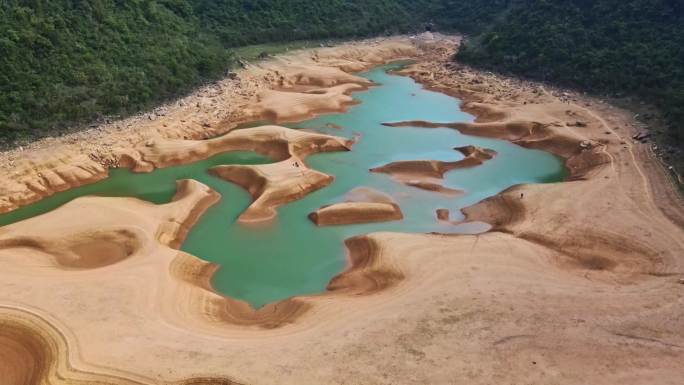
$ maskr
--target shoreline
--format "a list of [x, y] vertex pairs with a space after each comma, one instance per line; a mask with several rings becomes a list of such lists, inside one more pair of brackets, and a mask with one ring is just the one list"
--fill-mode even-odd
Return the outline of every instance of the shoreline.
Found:
[[[569, 105], [534, 83], [516, 81], [449, 65], [449, 42], [437, 41], [438, 46], [426, 49], [409, 71], [422, 85], [454, 91], [477, 120], [472, 124], [453, 124], [453, 128], [468, 134], [499, 137], [530, 148], [542, 148], [564, 158], [572, 176], [560, 183], [516, 186], [463, 210], [468, 219], [490, 223], [494, 228], [480, 235], [442, 235], [375, 233], [348, 239], [350, 266], [332, 280], [326, 293], [281, 301], [251, 313], [237, 301], [211, 293], [210, 276], [217, 267], [174, 249], [148, 245], [155, 251], [103, 267], [103, 288], [92, 287], [95, 277], [87, 278], [81, 289], [92, 288], [92, 295], [78, 299], [89, 303], [107, 298], [106, 303], [125, 312], [105, 321], [78, 313], [78, 308], [58, 299], [44, 312], [53, 313], [60, 309], [73, 317], [66, 326], [91, 338], [79, 341], [81, 358], [69, 364], [97, 372], [95, 361], [117, 362], [121, 378], [133, 378], [137, 372], [174, 382], [194, 383], [183, 378], [213, 378], [219, 384], [226, 374], [240, 376], [240, 383], [276, 383], [339, 382], [361, 378], [370, 382], [384, 382], [378, 367], [395, 383], [442, 383], [459, 378], [468, 383], [514, 382], [545, 383], [614, 383], [626, 378], [660, 380], [682, 375], [678, 363], [684, 355], [684, 338], [676, 320], [683, 314], [673, 303], [684, 303], [684, 290], [676, 280], [684, 263], [677, 254], [684, 251], [683, 207], [663, 180], [666, 171], [659, 169], [648, 149], [619, 135], [631, 127], [623, 111], [575, 95], [563, 96], [574, 100]], [[104, 350], [105, 340], [93, 334], [99, 328], [155, 342], [169, 333], [186, 344], [197, 344], [194, 361], [170, 375], [158, 367], [181, 362], [173, 356], [163, 357], [164, 364], [120, 356], [127, 344], [113, 342], [113, 353]], [[145, 286], [154, 294], [125, 303], [126, 282], [137, 290]], [[334, 372], [313, 374], [310, 370], [311, 363], [352, 371], [340, 378]], [[196, 220], [198, 206], [176, 203], [188, 221]], [[69, 281], [90, 277], [87, 270], [57, 276]], [[138, 306], [152, 322], [144, 323], [127, 313]], [[157, 347], [140, 344], [137, 354], [154, 355]], [[164, 243], [171, 244], [183, 235], [183, 225], [170, 228], [176, 236]], [[157, 219], [170, 215], [166, 209], [144, 205], [145, 210], [158, 210]], [[449, 359], [449, 369], [440, 362], [424, 361], [427, 356]], [[121, 287], [120, 299], [106, 297], [112, 287]], [[166, 341], [164, 350], [180, 352], [182, 348]], [[229, 357], [220, 357], [227, 339], [231, 344]], [[198, 200], [193, 194], [178, 194], [178, 200]], [[133, 274], [124, 282], [115, 281], [116, 274]], [[18, 258], [0, 250], [0, 256], [18, 263]], [[480, 375], [463, 380], [468, 370], [476, 370]], [[531, 377], [530, 370], [532, 361], [541, 374]], [[16, 278], [6, 277], [9, 285], [22, 286]], [[396, 359], [411, 364], [397, 368]], [[606, 362], [613, 366], [613, 372], [605, 373]], [[362, 348], [368, 344], [379, 347], [376, 351]], [[21, 265], [10, 269], [9, 274], [20, 272]], [[461, 357], [477, 361], [466, 365]], [[557, 351], [543, 346], [563, 346]], [[168, 277], [158, 274], [168, 268]], [[277, 370], [285, 364], [287, 372]]]
[[[276, 94], [283, 90], [293, 90], [310, 99], [307, 103], [313, 104], [311, 109], [302, 113], [274, 115], [276, 123], [304, 119], [321, 113], [342, 112], [353, 102], [349, 94], [353, 91], [360, 91], [371, 85], [366, 80], [347, 73], [339, 68], [359, 71], [393, 60], [402, 59], [415, 52], [404, 37], [370, 39], [346, 43], [340, 46], [309, 49], [275, 57], [252, 64], [237, 72], [237, 77], [222, 79], [198, 90], [184, 98], [169, 103], [149, 112], [119, 121], [115, 121], [63, 136], [42, 138], [26, 148], [21, 146], [9, 151], [0, 152], [0, 173], [5, 175], [0, 182], [0, 213], [5, 213], [66, 190], [106, 179], [110, 168], [130, 167], [130, 149], [144, 148], [148, 142], [176, 140], [203, 140], [224, 135], [240, 125], [260, 120], [273, 114], [272, 107], [258, 106], [260, 99], [265, 98], [282, 113], [297, 105]], [[339, 91], [317, 93], [322, 85]]]

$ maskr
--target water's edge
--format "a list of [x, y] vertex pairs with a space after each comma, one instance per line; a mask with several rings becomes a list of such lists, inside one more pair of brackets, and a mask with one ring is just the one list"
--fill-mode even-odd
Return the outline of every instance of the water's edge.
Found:
[[[251, 303], [255, 307], [294, 296], [324, 292], [331, 279], [346, 267], [344, 240], [357, 235], [380, 231], [423, 233], [430, 232], [450, 233], [463, 231], [459, 227], [437, 222], [435, 209], [446, 208], [457, 215], [461, 209], [520, 183], [556, 182], [565, 178], [565, 167], [560, 159], [545, 152], [526, 149], [505, 141], [463, 135], [452, 129], [395, 128], [383, 126], [382, 122], [410, 120], [443, 121], [472, 121], [474, 117], [461, 111], [459, 99], [425, 89], [410, 78], [386, 73], [402, 66], [396, 63], [379, 67], [361, 74], [381, 85], [355, 95], [361, 103], [342, 114], [326, 115], [289, 126], [345, 137], [361, 136], [352, 152], [326, 153], [311, 156], [306, 162], [311, 168], [335, 176], [334, 184], [279, 209], [278, 220], [266, 227], [257, 229], [238, 225], [235, 218], [251, 203], [251, 197], [239, 187], [209, 175], [205, 170], [220, 164], [254, 164], [271, 163], [270, 159], [253, 153], [237, 152], [224, 153], [199, 162], [157, 170], [147, 174], [136, 174], [126, 170], [112, 170], [106, 180], [66, 191], [0, 216], [0, 227], [50, 211], [79, 196], [94, 195], [137, 197], [157, 204], [169, 202], [175, 192], [175, 181], [181, 179], [195, 179], [217, 191], [223, 198], [218, 204], [210, 208], [193, 228], [181, 250], [222, 266], [212, 280], [217, 292]], [[498, 151], [495, 158], [478, 167], [451, 171], [445, 175], [444, 186], [466, 190], [464, 196], [452, 197], [399, 184], [387, 175], [367, 172], [371, 168], [401, 160], [431, 160], [454, 161], [463, 157], [453, 147], [473, 145]], [[341, 201], [350, 190], [364, 186], [385, 192], [400, 204], [405, 216], [404, 221], [349, 226], [315, 227], [306, 216], [321, 206]]]

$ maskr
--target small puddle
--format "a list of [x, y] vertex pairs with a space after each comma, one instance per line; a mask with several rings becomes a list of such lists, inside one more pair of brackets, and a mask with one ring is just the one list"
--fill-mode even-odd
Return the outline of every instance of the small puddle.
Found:
[[[137, 174], [124, 170], [112, 170], [109, 179], [60, 193], [36, 203], [0, 216], [0, 227], [47, 212], [77, 197], [87, 195], [136, 197], [159, 204], [169, 202], [175, 192], [175, 182], [179, 179], [196, 179], [222, 194], [222, 200], [208, 210], [190, 233], [182, 249], [205, 260], [222, 265], [212, 282], [219, 292], [248, 302], [257, 308], [269, 303], [293, 296], [324, 292], [329, 280], [346, 268], [344, 240], [352, 236], [381, 231], [416, 233], [470, 233], [479, 231], [477, 225], [455, 225], [437, 220], [435, 210], [443, 208], [451, 209], [451, 221], [459, 221], [459, 210], [516, 184], [562, 181], [566, 172], [560, 159], [546, 152], [526, 149], [505, 141], [463, 135], [454, 129], [396, 128], [382, 126], [383, 122], [420, 120], [441, 122], [472, 121], [472, 116], [460, 110], [460, 101], [447, 95], [425, 90], [412, 79], [387, 73], [399, 65], [391, 64], [360, 74], [382, 85], [354, 95], [361, 102], [342, 114], [327, 115], [290, 126], [348, 138], [359, 135], [360, 139], [351, 152], [323, 153], [308, 157], [307, 162], [311, 168], [335, 176], [334, 184], [278, 209], [278, 219], [271, 224], [257, 228], [236, 224], [236, 218], [251, 204], [251, 197], [240, 187], [209, 175], [207, 171], [210, 167], [223, 164], [264, 164], [272, 161], [254, 153], [236, 152], [224, 153], [196, 163], [156, 170], [147, 174]], [[450, 171], [445, 175], [444, 186], [465, 191], [464, 195], [454, 197], [410, 187], [395, 181], [388, 175], [368, 172], [372, 168], [400, 160], [431, 160], [454, 161], [464, 157], [452, 148], [473, 145], [495, 150], [499, 155], [478, 167]], [[404, 221], [345, 226], [316, 227], [306, 216], [321, 206], [342, 201], [345, 194], [357, 187], [369, 187], [389, 194], [401, 207], [405, 217]]]

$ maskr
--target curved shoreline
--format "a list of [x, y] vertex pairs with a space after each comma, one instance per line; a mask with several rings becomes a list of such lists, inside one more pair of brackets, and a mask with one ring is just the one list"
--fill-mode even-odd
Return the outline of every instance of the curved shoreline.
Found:
[[[0, 182], [0, 215], [63, 191], [108, 178], [108, 169], [123, 167], [139, 172], [148, 172], [154, 169], [148, 164], [140, 164], [147, 145], [186, 140], [201, 140], [221, 136], [244, 124], [264, 117], [264, 108], [255, 108], [261, 93], [281, 93], [287, 97], [277, 96], [275, 101], [280, 111], [298, 110], [302, 107], [297, 95], [314, 99], [305, 101], [314, 103], [306, 111], [287, 116], [279, 121], [301, 120], [322, 113], [341, 112], [354, 103], [349, 95], [353, 91], [360, 91], [372, 85], [365, 80], [346, 73], [345, 68], [360, 71], [378, 65], [416, 55], [416, 48], [404, 38], [390, 38], [349, 43], [336, 47], [307, 50], [253, 64], [238, 72], [238, 77], [224, 79], [199, 90], [187, 97], [158, 108], [151, 112], [99, 126], [61, 138], [47, 138], [32, 144], [27, 149], [21, 148], [1, 154], [8, 161], [0, 163], [0, 169], [7, 174]], [[316, 95], [316, 90], [308, 86], [331, 84], [336, 91], [333, 104], [327, 102], [327, 95]], [[307, 76], [302, 76], [302, 71], [307, 71]], [[186, 163], [197, 159], [189, 158]]]
[[[675, 281], [684, 263], [679, 256], [684, 249], [682, 230], [661, 214], [661, 206], [671, 211], [669, 218], [683, 218], [678, 201], [655, 202], [667, 184], [653, 192], [650, 185], [663, 174], [645, 174], [636, 160], [640, 154], [604, 120], [583, 106], [563, 104], [547, 91], [524, 96], [537, 104], [496, 100], [483, 90], [457, 90], [478, 120], [473, 124], [452, 127], [473, 134], [500, 137], [530, 148], [543, 148], [565, 158], [571, 177], [557, 184], [516, 186], [463, 210], [468, 219], [489, 222], [494, 229], [478, 236], [375, 233], [346, 240], [351, 266], [332, 280], [325, 294], [288, 299], [255, 311], [247, 305], [213, 293], [209, 279], [217, 267], [178, 251], [158, 246], [141, 260], [131, 259], [101, 267], [111, 273], [133, 275], [120, 285], [152, 289], [153, 298], [128, 297], [132, 304], [114, 303], [113, 309], [139, 309], [157, 325], [159, 331], [125, 313], [108, 322], [98, 320], [93, 325], [118, 331], [116, 321], [128, 321], [144, 330], [126, 329], [128, 333], [148, 341], [173, 335], [184, 347], [165, 346], [168, 351], [185, 352], [186, 345], [201, 344], [195, 366], [172, 374], [155, 372], [168, 383], [182, 383], [190, 371], [237, 373], [243, 382], [311, 383], [310, 360], [338, 368], [367, 368], [350, 375], [372, 382], [388, 381], [377, 373], [379, 364], [395, 383], [442, 383], [449, 378], [461, 378], [462, 370], [482, 367], [485, 372], [468, 383], [515, 382], [546, 383], [550, 380], [562, 383], [615, 383], [627, 377], [645, 380], [678, 378], [684, 340], [677, 319], [681, 319], [682, 292]], [[142, 218], [154, 216], [155, 242], [172, 245], [183, 237], [183, 227], [176, 220], [195, 221], [213, 198], [210, 190], [178, 194], [175, 206], [143, 206], [156, 214], [144, 215], [143, 209], [129, 210]], [[442, 66], [448, 55], [440, 52], [424, 56], [416, 66], [427, 72], [411, 74], [419, 81], [435, 88], [456, 90], [473, 74], [496, 85], [499, 80], [477, 72], [460, 74]], [[78, 308], [56, 296], [54, 312], [62, 307], [88, 335], [86, 359], [114, 359], [105, 352], [97, 351], [99, 340]], [[452, 358], [451, 367], [423, 360], [427, 352], [448, 357], [455, 351], [478, 362], [466, 365]], [[151, 376], [155, 365], [118, 358], [122, 365]], [[529, 377], [531, 361], [543, 373], [580, 373], [578, 377]], [[227, 348], [226, 339], [237, 347], [230, 363], [219, 360]], [[393, 366], [386, 352], [412, 364], [405, 368]], [[603, 106], [621, 130], [625, 117]], [[93, 287], [92, 302], [105, 299], [107, 290]], [[314, 382], [341, 382], [335, 374], [322, 374]], [[170, 276], [150, 279], [150, 272], [166, 268]], [[276, 371], [285, 362], [295, 374]], [[155, 348], [140, 345], [139, 352], [156, 353]], [[380, 347], [377, 353], [362, 348], [369, 344]], [[587, 127], [568, 126], [581, 118]], [[165, 356], [163, 362], [181, 362]], [[70, 280], [83, 279], [85, 275], [74, 275]], [[171, 208], [182, 213], [168, 216]], [[543, 346], [560, 346], [564, 349], [547, 349]], [[604, 364], [614, 368], [607, 374]], [[353, 345], [354, 338], [365, 342]]]
[[[168, 167], [205, 159], [220, 152], [250, 150], [270, 157], [280, 163], [252, 166], [215, 166], [210, 172], [241, 185], [253, 194], [254, 202], [239, 220], [246, 223], [259, 222], [271, 219], [275, 216], [275, 207], [332, 182], [330, 176], [308, 169], [303, 160], [310, 154], [322, 151], [348, 151], [353, 143], [351, 140], [289, 129], [277, 126], [262, 126], [238, 130], [206, 140], [166, 139], [156, 138], [148, 140], [131, 149], [117, 149], [113, 153], [116, 158], [112, 164], [127, 168], [135, 172], [150, 172], [155, 169]], [[212, 288], [211, 279], [218, 266], [200, 260], [181, 252], [170, 265], [173, 276], [206, 292], [193, 294], [198, 302], [208, 299], [213, 305], [197, 313], [205, 313], [203, 322], [212, 323], [217, 320], [239, 326], [258, 326], [262, 328], [274, 328], [291, 322], [311, 307], [297, 298], [290, 299], [267, 305], [260, 309], [254, 309], [247, 303], [221, 295]], [[333, 87], [322, 92], [316, 90], [294, 91], [265, 91], [277, 100], [268, 105], [277, 105], [283, 111], [292, 110], [291, 106], [300, 104], [301, 100], [289, 97], [299, 95], [311, 100], [305, 112], [285, 117], [274, 116], [274, 120], [281, 121], [297, 120], [331, 112], [343, 112], [352, 101], [348, 96], [349, 92], [367, 89], [373, 83], [333, 68], [305, 65], [305, 69], [315, 69], [315, 76], [303, 77], [297, 74], [288, 87], [322, 83]], [[180, 247], [189, 230], [207, 209], [221, 198], [218, 194], [197, 182], [179, 181], [178, 190], [171, 204], [198, 193], [198, 185], [208, 190], [207, 195], [188, 207], [183, 220], [175, 223], [163, 223], [155, 236], [160, 244], [176, 249]], [[88, 177], [81, 179], [82, 173], [56, 172], [57, 178], [43, 178], [53, 170], [38, 171], [46, 185], [38, 191], [31, 180], [25, 184], [33, 194], [22, 200], [9, 200], [14, 205], [24, 205], [62, 190], [60, 177], [72, 183], [66, 189], [106, 178], [107, 168], [99, 167], [94, 178]], [[360, 70], [392, 60], [403, 58], [414, 49], [410, 45], [389, 41], [386, 53], [383, 46], [369, 48], [380, 54], [357, 66]], [[136, 244], [121, 257], [108, 258], [96, 265], [86, 261], [85, 268], [95, 268], [110, 265], [130, 256], [143, 247], [142, 234], [132, 235]], [[306, 171], [317, 177], [308, 191], [300, 191], [298, 179], [306, 180]], [[279, 73], [285, 67], [269, 62], [255, 72], [258, 77], [265, 71]], [[245, 113], [253, 119], [265, 117], [271, 113], [257, 103], [254, 110]], [[33, 246], [33, 241], [18, 243], [11, 240], [0, 244], [0, 249]], [[286, 169], [292, 169], [292, 164], [297, 164], [293, 178], [287, 177]], [[48, 254], [55, 251], [53, 246], [39, 246]], [[295, 196], [288, 193], [293, 187], [297, 187]], [[351, 55], [362, 55], [366, 52], [362, 49]], [[261, 187], [254, 188], [254, 182], [259, 180]], [[77, 206], [86, 197], [74, 200]], [[284, 86], [282, 76], [278, 85]], [[332, 97], [332, 105], [326, 101]], [[287, 183], [281, 186], [279, 180]]]
[[[543, 201], [562, 195], [558, 192], [561, 188], [581, 190], [576, 183], [611, 179], [605, 172], [608, 166], [612, 172], [616, 172], [615, 157], [608, 148], [612, 145], [627, 150], [648, 193], [651, 187], [636, 161], [629, 136], [623, 137], [603, 119], [587, 108], [592, 102], [584, 101], [582, 106], [569, 100], [574, 97], [564, 91], [559, 99], [540, 85], [532, 93], [555, 100], [556, 105], [541, 101], [537, 106], [526, 102], [522, 105], [491, 101], [487, 92], [468, 90], [461, 86], [452, 89], [436, 81], [434, 72], [429, 75], [407, 69], [403, 73], [424, 84], [427, 88], [459, 97], [464, 101], [462, 109], [478, 117], [474, 123], [443, 123], [419, 121], [389, 123], [385, 125], [399, 127], [407, 125], [430, 128], [442, 127], [455, 129], [464, 134], [502, 139], [528, 148], [544, 150], [563, 158], [569, 174], [565, 181], [556, 186], [538, 185], [525, 185], [515, 186], [472, 206], [461, 209], [467, 220], [485, 222], [492, 225], [490, 232], [503, 232], [557, 251], [570, 262], [560, 262], [559, 266], [597, 271], [607, 271], [622, 275], [618, 280], [626, 284], [644, 274], [663, 274], [661, 270], [677, 266], [677, 259], [671, 254], [669, 261], [663, 258], [663, 252], [655, 253], [639, 241], [639, 237], [619, 236], [607, 250], [597, 250], [593, 240], [605, 242], [605, 238], [592, 236], [598, 229], [594, 228], [589, 232], [580, 232], [592, 247], [581, 246], [570, 249], [560, 236], [548, 236], [548, 228], [530, 229], [530, 211], [538, 215], [554, 215], [543, 211]], [[596, 130], [609, 137], [594, 138], [573, 132], [572, 128], [589, 130], [596, 123]], [[684, 213], [684, 206], [675, 204], [666, 207], [667, 216], [678, 218]], [[548, 111], [564, 111], [566, 122], [557, 120], [560, 114], [553, 116]], [[471, 76], [476, 73], [462, 67], [460, 70]], [[665, 184], [673, 188], [668, 179]]]

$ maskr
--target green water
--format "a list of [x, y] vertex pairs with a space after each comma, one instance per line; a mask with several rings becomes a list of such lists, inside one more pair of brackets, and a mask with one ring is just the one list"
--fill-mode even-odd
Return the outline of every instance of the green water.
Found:
[[[82, 195], [131, 196], [158, 203], [168, 202], [175, 192], [175, 181], [179, 179], [195, 179], [217, 190], [223, 197], [220, 203], [210, 208], [190, 233], [182, 249], [194, 255], [222, 266], [215, 276], [213, 283], [218, 292], [247, 301], [256, 307], [293, 296], [323, 292], [330, 279], [346, 267], [344, 239], [355, 235], [379, 231], [412, 232], [468, 232], [467, 228], [437, 223], [435, 209], [448, 207], [456, 220], [461, 209], [516, 184], [558, 181], [566, 175], [561, 161], [548, 153], [525, 149], [504, 141], [465, 136], [452, 129], [399, 128], [385, 127], [380, 123], [407, 120], [445, 121], [472, 121], [473, 117], [461, 111], [458, 99], [425, 90], [410, 78], [391, 75], [385, 72], [396, 64], [377, 68], [361, 75], [383, 85], [355, 95], [361, 103], [343, 114], [328, 115], [290, 126], [346, 137], [361, 136], [352, 152], [318, 154], [306, 159], [310, 167], [335, 176], [334, 184], [278, 209], [278, 219], [268, 226], [256, 228], [238, 225], [235, 220], [251, 202], [250, 196], [239, 187], [209, 175], [206, 170], [214, 165], [267, 163], [271, 161], [255, 154], [240, 152], [226, 153], [192, 164], [157, 170], [148, 174], [135, 174], [125, 170], [114, 170], [107, 180], [58, 194], [0, 217], [1, 226], [44, 213]], [[461, 159], [462, 155], [452, 148], [465, 145], [475, 145], [496, 150], [497, 157], [476, 168], [452, 171], [446, 174], [445, 186], [465, 190], [467, 194], [455, 198], [406, 186], [395, 182], [387, 175], [367, 172], [371, 168], [399, 160], [432, 159], [450, 161]], [[397, 222], [316, 228], [307, 218], [308, 214], [323, 205], [338, 202], [351, 190], [362, 185], [390, 194], [401, 206], [406, 219]], [[329, 123], [340, 126], [342, 130], [329, 127]]]

